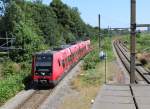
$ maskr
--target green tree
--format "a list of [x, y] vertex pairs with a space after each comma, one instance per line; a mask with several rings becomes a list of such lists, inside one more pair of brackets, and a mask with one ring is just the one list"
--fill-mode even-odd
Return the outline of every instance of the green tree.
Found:
[[60, 46], [62, 44], [70, 43], [77, 40], [80, 40], [87, 37], [91, 37], [96, 35], [97, 29], [95, 29], [91, 26], [86, 24], [85, 23], [80, 17], [80, 13], [77, 8], [72, 8], [65, 4], [60, 0], [53, 0], [49, 6], [42, 4], [42, 0], [27, 1], [25, 0], [2, 0], [7, 4], [6, 6], [4, 15], [1, 17], [0, 22], [0, 33], [1, 37], [6, 37], [6, 33], [7, 31], [8, 35], [12, 35], [16, 37], [15, 41], [14, 46], [18, 48], [22, 48], [22, 50], [14, 50], [11, 54], [12, 59], [18, 61], [26, 60], [30, 58], [32, 53], [43, 49], [51, 48], [56, 46]]

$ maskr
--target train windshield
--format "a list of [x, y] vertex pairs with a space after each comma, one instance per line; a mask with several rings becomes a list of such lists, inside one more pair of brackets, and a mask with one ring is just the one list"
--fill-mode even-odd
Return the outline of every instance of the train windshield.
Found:
[[36, 56], [36, 70], [39, 71], [50, 71], [52, 66], [52, 56], [48, 55], [40, 55]]
[[51, 62], [52, 59], [51, 56], [45, 55], [40, 55], [36, 57], [36, 62], [39, 62], [44, 63], [42, 62], [46, 63], [44, 62], [48, 63]]

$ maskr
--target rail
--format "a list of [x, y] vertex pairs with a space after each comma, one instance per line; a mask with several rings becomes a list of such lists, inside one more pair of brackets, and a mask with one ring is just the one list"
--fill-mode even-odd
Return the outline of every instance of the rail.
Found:
[[[123, 42], [124, 41], [117, 40], [115, 41], [113, 42], [115, 43], [113, 43], [117, 53], [121, 61], [125, 67], [129, 74], [130, 74], [130, 56], [129, 51]], [[145, 84], [150, 84], [150, 73], [144, 68], [140, 62], [136, 61], [136, 68], [135, 75], [136, 81], [134, 82], [138, 83]]]

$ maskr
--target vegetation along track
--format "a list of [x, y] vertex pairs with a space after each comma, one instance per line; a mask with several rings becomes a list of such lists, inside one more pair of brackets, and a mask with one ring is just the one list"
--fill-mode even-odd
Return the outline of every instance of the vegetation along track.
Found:
[[30, 97], [26, 99], [23, 103], [19, 105], [16, 109], [37, 109], [41, 104], [42, 106], [42, 104], [47, 98], [54, 90], [56, 88], [52, 89], [48, 89], [36, 90], [33, 94], [32, 93]]
[[[129, 51], [125, 45], [123, 41], [119, 40], [115, 40], [113, 43], [117, 53], [121, 61], [125, 67], [128, 72], [130, 73], [130, 56]], [[141, 62], [136, 61], [136, 69], [135, 73], [136, 83], [143, 84], [150, 84], [150, 73], [146, 70], [144, 68], [140, 63]]]
[[[46, 87], [45, 88], [41, 87], [43, 88], [38, 87], [38, 90], [36, 90], [22, 103], [18, 106], [16, 106], [18, 107], [14, 109], [38, 109], [44, 102], [49, 96], [50, 95], [54, 92], [55, 92], [56, 88], [57, 90], [58, 85], [60, 85], [60, 83], [54, 87], [48, 87], [50, 88]], [[63, 79], [65, 77], [66, 78], [68, 73], [69, 73], [78, 63], [82, 61], [79, 61], [76, 63], [67, 71], [66, 76], [65, 75], [61, 78]]]

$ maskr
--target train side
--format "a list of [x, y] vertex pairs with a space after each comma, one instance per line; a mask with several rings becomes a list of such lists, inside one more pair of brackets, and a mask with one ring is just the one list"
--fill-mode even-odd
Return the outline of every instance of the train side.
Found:
[[72, 67], [75, 63], [76, 63], [83, 57], [88, 53], [89, 53], [91, 49], [90, 46], [90, 40], [85, 40], [87, 41], [82, 41], [63, 49], [56, 51], [50, 51], [40, 52], [33, 54], [32, 61], [32, 79], [34, 83], [35, 84], [40, 85], [56, 85], [67, 73]]

